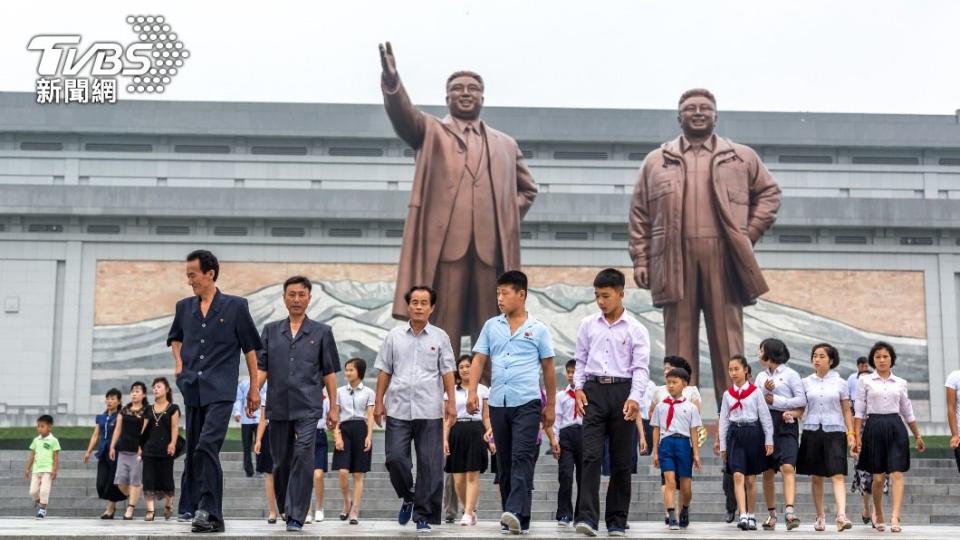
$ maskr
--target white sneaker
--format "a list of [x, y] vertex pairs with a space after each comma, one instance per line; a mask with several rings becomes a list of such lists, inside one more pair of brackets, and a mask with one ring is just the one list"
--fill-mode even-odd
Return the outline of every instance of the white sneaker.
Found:
[[312, 517], [309, 512], [308, 513], [306, 516], [304, 524], [308, 524], [312, 523]]
[[460, 522], [460, 526], [473, 526], [477, 524], [477, 519], [475, 514], [470, 514], [464, 513]]
[[319, 509], [315, 511], [314, 521], [318, 523], [323, 522], [325, 518], [323, 509]]

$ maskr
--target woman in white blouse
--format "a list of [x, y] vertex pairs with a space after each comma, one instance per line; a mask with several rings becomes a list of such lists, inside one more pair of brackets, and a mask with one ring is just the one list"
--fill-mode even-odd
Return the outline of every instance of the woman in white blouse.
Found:
[[910, 469], [909, 440], [903, 422], [907, 423], [915, 437], [917, 451], [924, 452], [925, 445], [919, 430], [908, 394], [906, 381], [894, 375], [891, 371], [896, 361], [896, 354], [892, 346], [884, 342], [877, 342], [871, 349], [867, 359], [875, 372], [859, 380], [855, 402], [855, 417], [854, 424], [859, 456], [857, 468], [873, 474], [874, 528], [879, 531], [885, 530], [882, 502], [884, 481], [888, 474], [891, 479], [891, 532], [900, 532], [900, 513], [904, 489], [903, 473]]
[[[457, 415], [456, 421], [452, 426], [444, 422], [444, 452], [446, 456], [445, 472], [452, 474], [457, 497], [465, 509], [459, 525], [466, 526], [473, 526], [477, 524], [476, 508], [479, 496], [479, 477], [488, 467], [488, 458], [486, 441], [492, 432], [490, 427], [488, 402], [489, 390], [484, 384], [478, 384], [478, 395], [482, 403], [481, 410], [471, 415], [466, 411], [467, 394], [472, 360], [469, 355], [462, 355], [457, 363], [455, 396]], [[445, 393], [444, 400], [448, 399]]]
[[797, 473], [811, 476], [812, 494], [817, 515], [814, 528], [818, 532], [826, 529], [824, 503], [824, 478], [830, 478], [837, 507], [836, 523], [838, 531], [850, 530], [852, 526], [845, 513], [845, 477], [847, 473], [847, 453], [857, 445], [854, 435], [848, 383], [834, 370], [839, 364], [839, 354], [836, 348], [825, 342], [814, 346], [811, 353], [811, 361], [815, 372], [802, 380], [807, 403], [802, 424], [803, 430], [799, 450]]

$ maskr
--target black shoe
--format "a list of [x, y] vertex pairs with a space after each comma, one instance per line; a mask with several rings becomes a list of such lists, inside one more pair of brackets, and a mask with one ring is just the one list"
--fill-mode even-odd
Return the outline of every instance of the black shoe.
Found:
[[683, 507], [680, 512], [679, 517], [679, 526], [682, 528], [687, 528], [689, 525], [689, 507]]
[[725, 514], [724, 519], [725, 523], [732, 523], [736, 518], [735, 513], [736, 515], [735, 511], [727, 511]]
[[223, 521], [217, 520], [211, 520], [206, 527], [202, 527], [195, 524], [192, 528], [192, 533], [220, 533], [225, 532], [225, 527]]

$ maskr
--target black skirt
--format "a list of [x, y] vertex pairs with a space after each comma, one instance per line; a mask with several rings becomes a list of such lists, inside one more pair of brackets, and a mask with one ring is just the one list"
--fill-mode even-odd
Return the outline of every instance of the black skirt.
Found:
[[270, 435], [269, 423], [265, 429], [264, 433], [261, 440], [260, 453], [256, 455], [255, 471], [260, 474], [273, 474], [273, 464], [272, 455], [270, 451], [270, 442], [269, 433]]
[[738, 473], [750, 476], [762, 473], [767, 467], [767, 457], [765, 453], [765, 438], [762, 425], [758, 421], [754, 424], [731, 424], [727, 435], [726, 452], [726, 462], [731, 474]]
[[797, 463], [797, 474], [827, 477], [847, 474], [847, 445], [845, 432], [825, 432], [821, 429], [815, 430], [804, 430], [801, 438]]
[[364, 444], [367, 433], [367, 423], [362, 420], [351, 420], [340, 424], [341, 437], [343, 441], [343, 450], [334, 450], [331, 470], [347, 470], [351, 473], [366, 473], [370, 471], [372, 450], [364, 451]]
[[488, 464], [488, 453], [486, 444], [483, 438], [485, 430], [481, 421], [467, 421], [463, 422], [457, 421], [450, 430], [448, 439], [450, 455], [446, 459], [444, 470], [447, 473], [486, 472]]
[[114, 479], [116, 474], [116, 460], [100, 459], [98, 462], [96, 485], [98, 498], [112, 502], [119, 502], [126, 499], [126, 495], [124, 495], [114, 483]]
[[795, 466], [797, 465], [799, 447], [799, 423], [796, 419], [791, 423], [784, 422], [783, 417], [784, 412], [771, 409], [770, 412], [773, 424], [773, 439], [774, 451], [767, 459], [767, 469], [772, 469], [779, 472], [780, 467], [787, 464]]
[[863, 430], [861, 444], [861, 451], [857, 464], [857, 468], [873, 474], [885, 474], [895, 472], [907, 472], [910, 468], [909, 440], [906, 428], [899, 414], [876, 414], [868, 416]]
[[144, 456], [142, 459], [142, 471], [143, 491], [145, 495], [155, 498], [174, 496], [175, 492], [174, 473], [174, 459], [172, 456], [162, 457], [156, 457]]

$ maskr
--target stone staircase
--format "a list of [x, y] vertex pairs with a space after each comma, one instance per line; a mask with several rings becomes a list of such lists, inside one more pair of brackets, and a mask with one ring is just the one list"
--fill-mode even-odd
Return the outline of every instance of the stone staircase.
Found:
[[[903, 514], [903, 524], [960, 524], [960, 479], [953, 459], [915, 459], [907, 476]], [[95, 485], [96, 463], [81, 464], [82, 452], [65, 450], [61, 456], [61, 470], [53, 488], [50, 506], [50, 517], [98, 517], [105, 504], [97, 499]], [[229, 518], [265, 519], [267, 513], [262, 478], [245, 478], [240, 452], [224, 452], [222, 456], [225, 484], [224, 513]], [[27, 451], [0, 451], [0, 517], [32, 516], [33, 507], [28, 494], [28, 483], [22, 476]], [[399, 506], [384, 467], [382, 431], [375, 434], [373, 469], [366, 477], [361, 519], [394, 519]], [[719, 460], [708, 451], [704, 456], [704, 469], [694, 476], [694, 499], [691, 515], [693, 521], [722, 521], [724, 508]], [[658, 471], [651, 468], [649, 458], [641, 457], [633, 483], [630, 521], [660, 521], [663, 515]], [[557, 496], [557, 464], [551, 456], [541, 455], [537, 464], [533, 498], [533, 520], [553, 521]], [[481, 476], [480, 520], [498, 519], [500, 512], [499, 495], [490, 472]], [[324, 506], [327, 518], [336, 520], [342, 505], [336, 474], [327, 473], [325, 483], [326, 494]], [[804, 523], [811, 524], [814, 516], [809, 479], [801, 476], [798, 480], [797, 509]], [[848, 515], [857, 524], [862, 506], [860, 497], [849, 493], [849, 478], [847, 483]], [[827, 481], [828, 522], [832, 516], [833, 498]], [[137, 510], [138, 519], [143, 517], [144, 505], [142, 500]], [[756, 509], [761, 514], [764, 504], [760, 495]], [[177, 480], [182, 466], [182, 460], [177, 460]], [[606, 488], [605, 479], [601, 485], [601, 502]]]

